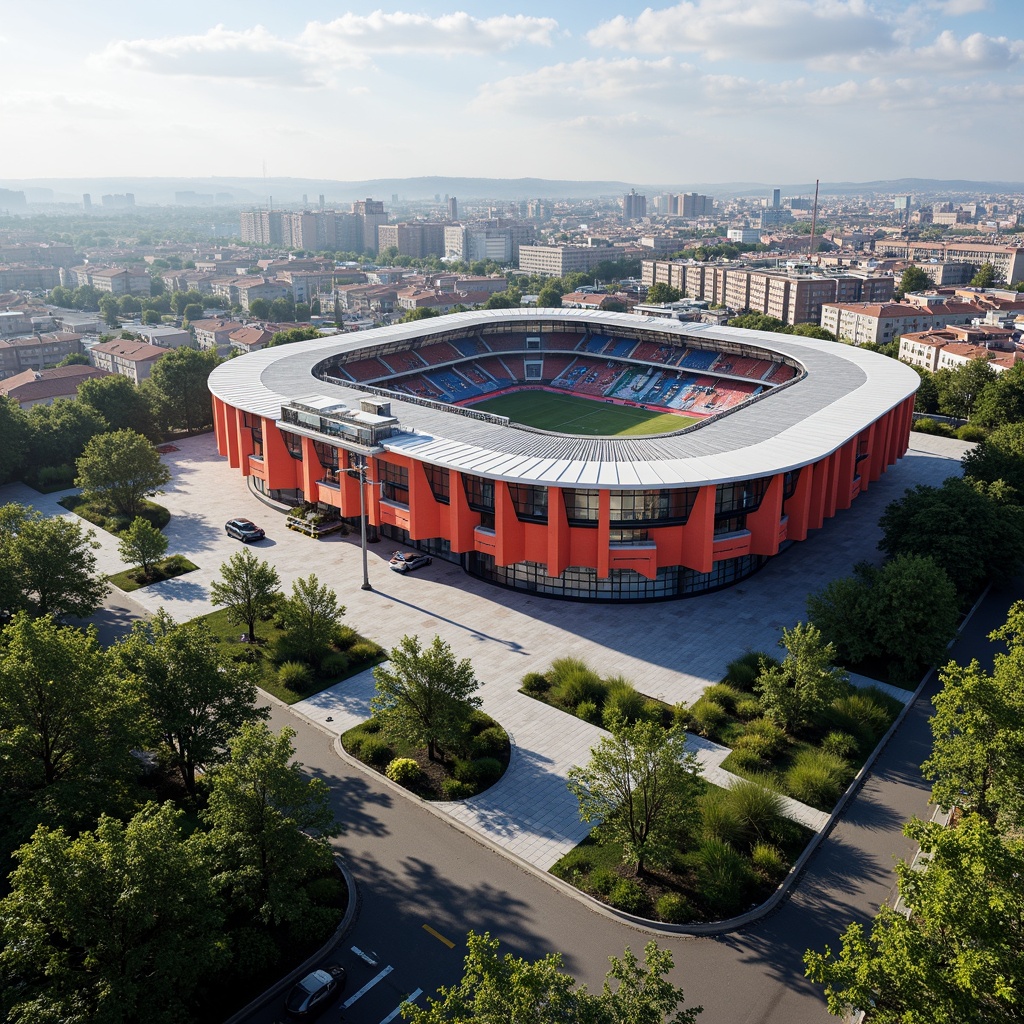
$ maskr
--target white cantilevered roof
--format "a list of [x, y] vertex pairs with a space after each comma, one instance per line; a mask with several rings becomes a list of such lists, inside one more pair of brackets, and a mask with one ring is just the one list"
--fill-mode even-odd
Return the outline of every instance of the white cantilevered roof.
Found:
[[821, 460], [912, 394], [920, 381], [912, 368], [881, 355], [854, 347], [815, 339], [591, 310], [504, 309], [461, 313], [344, 336], [334, 336], [265, 349], [221, 363], [208, 379], [211, 392], [228, 405], [277, 421], [283, 405], [316, 394], [356, 409], [366, 394], [358, 388], [325, 382], [314, 375], [314, 368], [339, 355], [370, 358], [379, 346], [430, 339], [457, 329], [481, 332], [510, 324], [527, 333], [542, 325], [579, 324], [598, 334], [607, 329], [634, 333], [639, 337], [714, 348], [717, 342], [737, 342], [799, 362], [807, 375], [685, 433], [646, 437], [585, 437], [536, 432], [476, 419], [403, 400], [397, 391], [391, 398], [392, 413], [407, 431], [382, 442], [385, 448], [426, 462], [477, 475], [550, 486], [620, 488], [695, 486], [776, 474]]

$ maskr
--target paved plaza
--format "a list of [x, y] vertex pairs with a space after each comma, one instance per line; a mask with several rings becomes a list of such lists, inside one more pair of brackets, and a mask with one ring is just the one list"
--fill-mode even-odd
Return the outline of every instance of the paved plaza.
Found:
[[[782, 628], [805, 618], [806, 594], [849, 572], [859, 560], [879, 562], [877, 521], [886, 504], [916, 484], [936, 484], [959, 471], [959, 460], [967, 444], [913, 433], [909, 453], [847, 511], [772, 561], [757, 575], [727, 590], [690, 599], [649, 604], [605, 606], [553, 600], [501, 589], [469, 577], [457, 566], [437, 559], [427, 568], [404, 576], [391, 572], [386, 561], [394, 544], [385, 540], [370, 547], [369, 572], [373, 591], [362, 591], [359, 536], [310, 539], [285, 528], [283, 515], [262, 504], [248, 489], [245, 480], [217, 455], [212, 434], [177, 442], [178, 450], [162, 456], [174, 476], [160, 500], [173, 514], [166, 529], [170, 553], [184, 554], [200, 567], [197, 572], [134, 592], [130, 597], [150, 613], [162, 606], [179, 622], [211, 611], [209, 588], [221, 565], [241, 545], [224, 534], [225, 520], [244, 515], [266, 529], [268, 538], [252, 548], [276, 566], [286, 591], [295, 578], [314, 572], [337, 591], [347, 607], [346, 622], [388, 648], [407, 634], [442, 635], [459, 657], [470, 657], [480, 681], [484, 709], [505, 727], [515, 743], [511, 768], [497, 785], [473, 800], [443, 806], [452, 817], [538, 867], [547, 868], [587, 834], [564, 782], [569, 767], [583, 762], [602, 730], [517, 693], [520, 679], [527, 671], [544, 671], [556, 656], [579, 656], [604, 675], [623, 674], [643, 692], [673, 703], [694, 701], [706, 685], [722, 678], [727, 663], [748, 649], [774, 650]], [[373, 686], [371, 673], [363, 673], [295, 706], [293, 710], [339, 733], [365, 717]], [[0, 487], [0, 503], [17, 500], [47, 513], [69, 515], [56, 504], [60, 495], [42, 495], [21, 483]], [[97, 530], [99, 570], [108, 575], [124, 568], [114, 537]], [[719, 766], [728, 750], [695, 739], [709, 780], [729, 783]], [[823, 826], [827, 816], [790, 800], [790, 814], [814, 828]]]

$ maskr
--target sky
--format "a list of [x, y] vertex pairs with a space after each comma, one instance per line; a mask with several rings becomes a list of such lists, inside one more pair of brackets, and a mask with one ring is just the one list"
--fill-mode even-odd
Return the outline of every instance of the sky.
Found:
[[646, 8], [608, 2], [425, 4], [383, 8], [352, 3], [178, 0], [174, 3], [6, 0], [0, 26], [0, 180], [41, 177], [260, 175], [357, 179], [430, 175], [614, 180], [685, 187], [688, 183], [854, 181], [907, 177], [1021, 180], [1024, 174], [1020, 113], [1024, 99], [1024, 2], [1013, 0], [702, 0]]

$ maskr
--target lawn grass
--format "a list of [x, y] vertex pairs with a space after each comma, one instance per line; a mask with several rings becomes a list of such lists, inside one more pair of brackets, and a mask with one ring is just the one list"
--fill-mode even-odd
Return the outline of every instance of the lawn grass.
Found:
[[379, 663], [387, 657], [383, 648], [352, 630], [346, 643], [334, 649], [350, 659], [344, 672], [327, 675], [312, 674], [309, 683], [300, 692], [283, 685], [279, 680], [273, 654], [276, 641], [285, 636], [285, 631], [275, 623], [273, 617], [258, 624], [256, 644], [240, 641], [245, 628], [230, 621], [228, 609], [223, 608], [201, 617], [215, 637], [223, 644], [226, 658], [238, 661], [252, 661], [258, 672], [257, 685], [286, 704], [291, 705]]
[[199, 569], [196, 565], [182, 555], [172, 555], [154, 564], [151, 575], [147, 577], [143, 573], [141, 567], [134, 567], [107, 577], [109, 582], [124, 592], [131, 592], [151, 584], [174, 578]]
[[680, 430], [698, 421], [698, 417], [649, 410], [566, 394], [557, 394], [539, 389], [525, 389], [474, 403], [473, 408], [508, 417], [515, 422], [541, 429], [580, 435], [605, 436], [620, 436], [662, 434]]

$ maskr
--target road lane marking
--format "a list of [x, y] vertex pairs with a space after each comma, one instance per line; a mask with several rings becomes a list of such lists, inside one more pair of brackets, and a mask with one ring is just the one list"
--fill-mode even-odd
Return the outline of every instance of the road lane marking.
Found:
[[[380, 1022], [380, 1024], [391, 1024], [391, 1023], [401, 1011], [401, 1006], [404, 1004], [399, 1004], [391, 1013]], [[422, 993], [422, 989], [417, 988], [415, 991], [410, 994], [404, 1002], [414, 1002]]]
[[450, 940], [428, 925], [424, 923], [423, 929], [444, 944], [449, 948], [454, 948], [455, 943]]
[[368, 954], [354, 945], [351, 950], [355, 955], [363, 960], [371, 966], [378, 966], [378, 961], [374, 959]]
[[388, 966], [381, 971], [343, 1004], [343, 1008], [347, 1009], [365, 994], [385, 977], [392, 972], [394, 968], [392, 966]]

